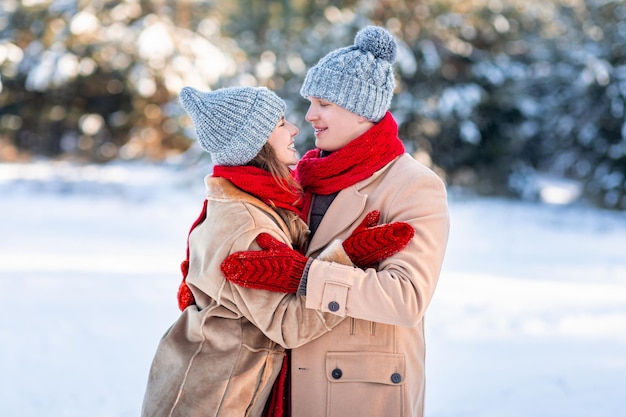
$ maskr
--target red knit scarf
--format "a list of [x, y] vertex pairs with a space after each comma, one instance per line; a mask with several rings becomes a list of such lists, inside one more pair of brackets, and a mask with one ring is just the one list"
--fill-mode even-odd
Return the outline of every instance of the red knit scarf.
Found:
[[280, 207], [301, 215], [302, 194], [297, 190], [290, 187], [285, 182], [285, 187], [280, 186], [270, 172], [263, 169], [251, 166], [227, 166], [215, 165], [213, 168], [213, 177], [222, 177], [230, 181], [236, 186], [246, 192], [256, 197], [271, 207]]
[[311, 198], [312, 194], [328, 195], [341, 190], [369, 177], [405, 151], [403, 143], [398, 137], [398, 126], [390, 112], [387, 112], [384, 118], [362, 135], [351, 141], [347, 145], [325, 157], [320, 158], [321, 149], [314, 149], [307, 152], [299, 162], [296, 168], [296, 178], [302, 186], [305, 192], [302, 212], [306, 215], [310, 207]]

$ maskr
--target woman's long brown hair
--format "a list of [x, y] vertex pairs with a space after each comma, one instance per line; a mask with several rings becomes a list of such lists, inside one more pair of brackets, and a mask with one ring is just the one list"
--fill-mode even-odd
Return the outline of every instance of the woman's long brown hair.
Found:
[[[290, 172], [288, 167], [278, 161], [277, 157], [274, 150], [269, 143], [265, 143], [260, 152], [249, 164], [270, 172], [276, 181], [277, 185], [291, 191], [295, 190], [302, 193], [302, 188], [298, 182], [294, 179]], [[297, 214], [292, 211], [278, 207], [273, 207], [274, 209], [287, 225], [293, 247], [298, 250], [302, 251], [305, 247], [308, 237], [309, 231], [307, 226]]]

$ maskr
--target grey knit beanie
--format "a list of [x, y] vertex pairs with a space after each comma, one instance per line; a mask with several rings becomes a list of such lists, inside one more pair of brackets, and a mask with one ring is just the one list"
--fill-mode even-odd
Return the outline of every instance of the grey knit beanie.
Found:
[[235, 166], [244, 165], [252, 160], [259, 152], [270, 136], [280, 118], [284, 116], [285, 102], [273, 92], [264, 87], [235, 87], [219, 89], [211, 92], [202, 92], [190, 87], [184, 87], [179, 94], [180, 103], [190, 117], [195, 127], [197, 138], [202, 149], [211, 154], [213, 162], [218, 165]]
[[397, 44], [392, 34], [383, 28], [375, 26], [369, 26], [360, 30], [355, 37], [354, 45], [330, 52], [308, 71], [300, 91], [303, 97], [314, 97], [329, 101], [365, 118], [374, 122], [381, 120], [390, 106], [395, 86], [394, 76], [392, 66], [396, 58]]

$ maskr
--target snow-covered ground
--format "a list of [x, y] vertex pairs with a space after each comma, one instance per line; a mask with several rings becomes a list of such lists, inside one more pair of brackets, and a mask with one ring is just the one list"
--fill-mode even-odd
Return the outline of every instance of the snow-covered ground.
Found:
[[[138, 417], [149, 365], [161, 334], [178, 315], [175, 296], [180, 277], [179, 264], [184, 256], [186, 234], [202, 205], [202, 171], [187, 172], [172, 166], [134, 165], [79, 166], [43, 162], [24, 165], [0, 164], [0, 417]], [[626, 214], [588, 208], [583, 205], [553, 206], [450, 194], [452, 227], [448, 251], [439, 286], [427, 316], [427, 417], [626, 417]]]

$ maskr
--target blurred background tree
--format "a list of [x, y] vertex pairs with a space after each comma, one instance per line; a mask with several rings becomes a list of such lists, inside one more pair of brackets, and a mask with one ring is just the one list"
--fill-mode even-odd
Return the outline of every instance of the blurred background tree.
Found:
[[[626, 126], [624, 112], [626, 96], [626, 6], [622, 0], [343, 0], [223, 0], [123, 0], [4, 0], [0, 5], [0, 161], [20, 161], [36, 156], [94, 162], [125, 160], [161, 161], [182, 153], [194, 153], [193, 128], [175, 98], [184, 84], [206, 90], [235, 85], [267, 85], [288, 102], [288, 117], [302, 126], [297, 145], [302, 153], [313, 146], [313, 134], [304, 121], [307, 103], [298, 93], [306, 70], [329, 51], [352, 44], [356, 32], [368, 23], [384, 26], [396, 36], [400, 47], [396, 69], [398, 85], [392, 108], [408, 151], [438, 172], [451, 185], [469, 186], [478, 192], [564, 202], [575, 197], [579, 189], [590, 200], [607, 208], [626, 209]], [[570, 193], [547, 193], [555, 180], [573, 184]]]

